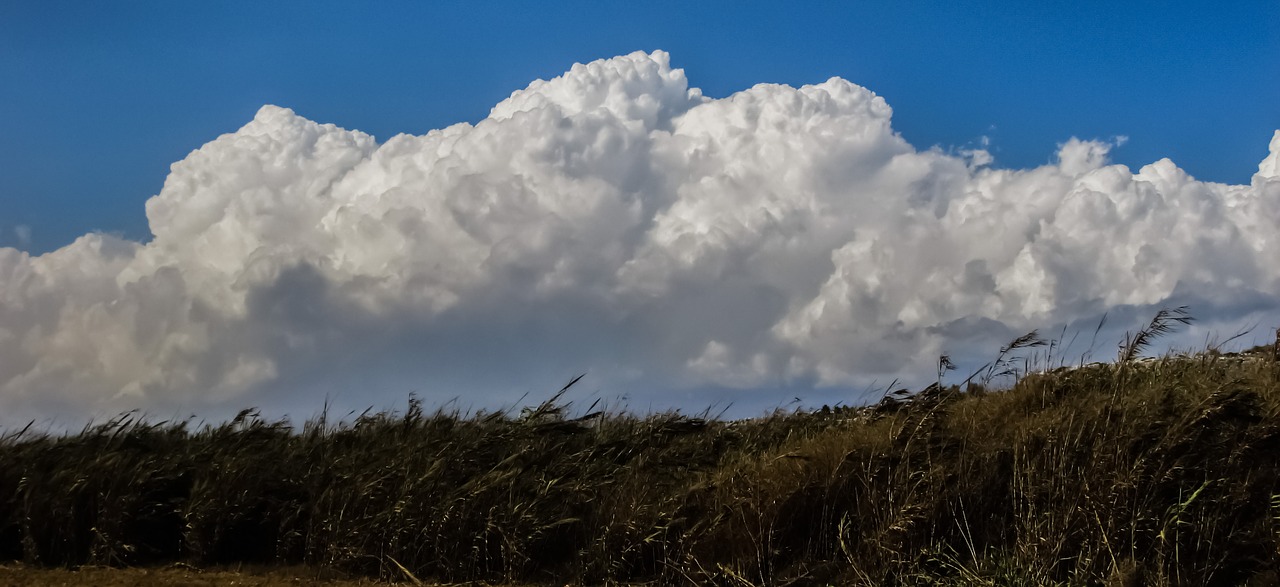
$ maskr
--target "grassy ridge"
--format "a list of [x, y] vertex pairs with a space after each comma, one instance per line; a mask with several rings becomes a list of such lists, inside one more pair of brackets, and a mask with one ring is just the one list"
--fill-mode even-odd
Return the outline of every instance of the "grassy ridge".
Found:
[[[443, 580], [710, 583], [727, 585], [914, 584], [1275, 584], [1280, 561], [1280, 364], [1274, 345], [1233, 356], [1214, 353], [1142, 361], [1133, 351], [1120, 362], [1023, 376], [1007, 391], [939, 386], [866, 408], [784, 413], [738, 423], [670, 414], [643, 417], [605, 412], [573, 417], [557, 399], [515, 415], [430, 412], [414, 401], [403, 414], [368, 414], [351, 423], [310, 422], [301, 430], [245, 412], [225, 425], [192, 429], [185, 423], [149, 423], [126, 416], [65, 437], [13, 432], [0, 440], [0, 558], [40, 565], [133, 565], [183, 561], [203, 565], [243, 562], [322, 565], [370, 575]], [[995, 366], [1023, 347], [1005, 348]]]

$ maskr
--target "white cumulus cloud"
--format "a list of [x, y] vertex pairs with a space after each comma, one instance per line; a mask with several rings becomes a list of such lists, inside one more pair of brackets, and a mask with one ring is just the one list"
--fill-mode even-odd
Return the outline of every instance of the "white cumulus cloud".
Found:
[[287, 109], [265, 105], [244, 128], [211, 141], [173, 166], [162, 191], [146, 204], [153, 240], [144, 244], [96, 233], [42, 256], [0, 247], [0, 413], [82, 416], [138, 407], [152, 409], [249, 404], [288, 394], [308, 413], [334, 383], [488, 402], [470, 391], [528, 390], [591, 369], [597, 386], [657, 390], [844, 386], [923, 369], [938, 356], [1036, 328], [1095, 318], [1105, 311], [1191, 301], [1225, 323], [1273, 310], [1280, 294], [1280, 130], [1248, 186], [1200, 182], [1165, 158], [1134, 171], [1107, 162], [1112, 143], [1071, 139], [1059, 147], [1056, 162], [1032, 169], [997, 169], [981, 148], [954, 154], [912, 147], [892, 128], [890, 106], [872, 91], [838, 78], [800, 88], [763, 84], [719, 100], [703, 96], [663, 52], [638, 53], [583, 65], [514, 93], [480, 122], [386, 140], [305, 119]]

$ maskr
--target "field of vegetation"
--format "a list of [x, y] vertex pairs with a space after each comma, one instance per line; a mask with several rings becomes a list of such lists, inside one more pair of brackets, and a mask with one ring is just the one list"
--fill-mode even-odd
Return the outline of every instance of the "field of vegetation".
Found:
[[[918, 392], [894, 391], [877, 405], [774, 414], [735, 422], [672, 413], [644, 416], [571, 407], [561, 395], [516, 413], [431, 412], [412, 399], [404, 412], [369, 414], [337, 424], [320, 417], [301, 426], [262, 420], [251, 410], [220, 426], [141, 421], [128, 415], [65, 436], [14, 430], [0, 438], [0, 560], [25, 567], [293, 565], [410, 583], [449, 582], [705, 585], [1272, 585], [1280, 583], [1280, 357], [1274, 344], [1239, 353], [1206, 352], [1142, 359], [1147, 344], [1187, 317], [1174, 309], [1126, 339], [1115, 363], [1028, 370], [1028, 358], [1053, 356], [1034, 334], [1013, 341], [987, 368], [956, 384], [947, 383], [949, 360], [939, 360], [939, 383]], [[1005, 374], [1014, 376], [997, 391], [992, 383]]]

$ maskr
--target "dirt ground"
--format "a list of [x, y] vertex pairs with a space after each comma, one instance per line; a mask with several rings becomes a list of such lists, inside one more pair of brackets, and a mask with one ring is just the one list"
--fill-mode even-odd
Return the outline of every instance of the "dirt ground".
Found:
[[180, 565], [158, 568], [121, 569], [97, 567], [82, 567], [74, 570], [62, 569], [41, 569], [12, 564], [0, 566], [0, 585], [7, 587], [153, 587], [295, 587], [305, 585], [323, 585], [329, 587], [365, 587], [393, 585], [412, 585], [412, 583], [389, 583], [366, 579], [341, 578], [303, 567], [251, 569], [198, 569]]

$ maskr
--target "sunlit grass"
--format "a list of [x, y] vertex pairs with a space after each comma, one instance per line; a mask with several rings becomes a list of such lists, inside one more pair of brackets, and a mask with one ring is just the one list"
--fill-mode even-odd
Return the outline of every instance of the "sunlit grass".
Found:
[[[1020, 359], [1050, 347], [1031, 337], [1012, 342], [986, 369], [959, 386], [946, 383], [948, 361], [939, 361], [939, 383], [919, 393], [899, 395], [873, 406], [772, 414], [736, 423], [672, 413], [647, 416], [573, 409], [560, 395], [515, 414], [429, 411], [414, 399], [402, 413], [375, 413], [337, 424], [319, 416], [300, 428], [263, 420], [250, 410], [222, 426], [140, 421], [129, 414], [63, 437], [17, 430], [0, 439], [0, 558], [47, 566], [247, 563], [316, 566], [381, 578], [462, 581], [782, 585], [853, 584], [953, 585], [1230, 584], [1268, 580], [1280, 566], [1280, 359], [1273, 344], [1235, 355], [1216, 351], [1141, 360], [1144, 346], [1186, 315], [1171, 310], [1125, 340], [1118, 362], [1063, 368]], [[1008, 389], [991, 389], [991, 380], [1011, 375]]]

